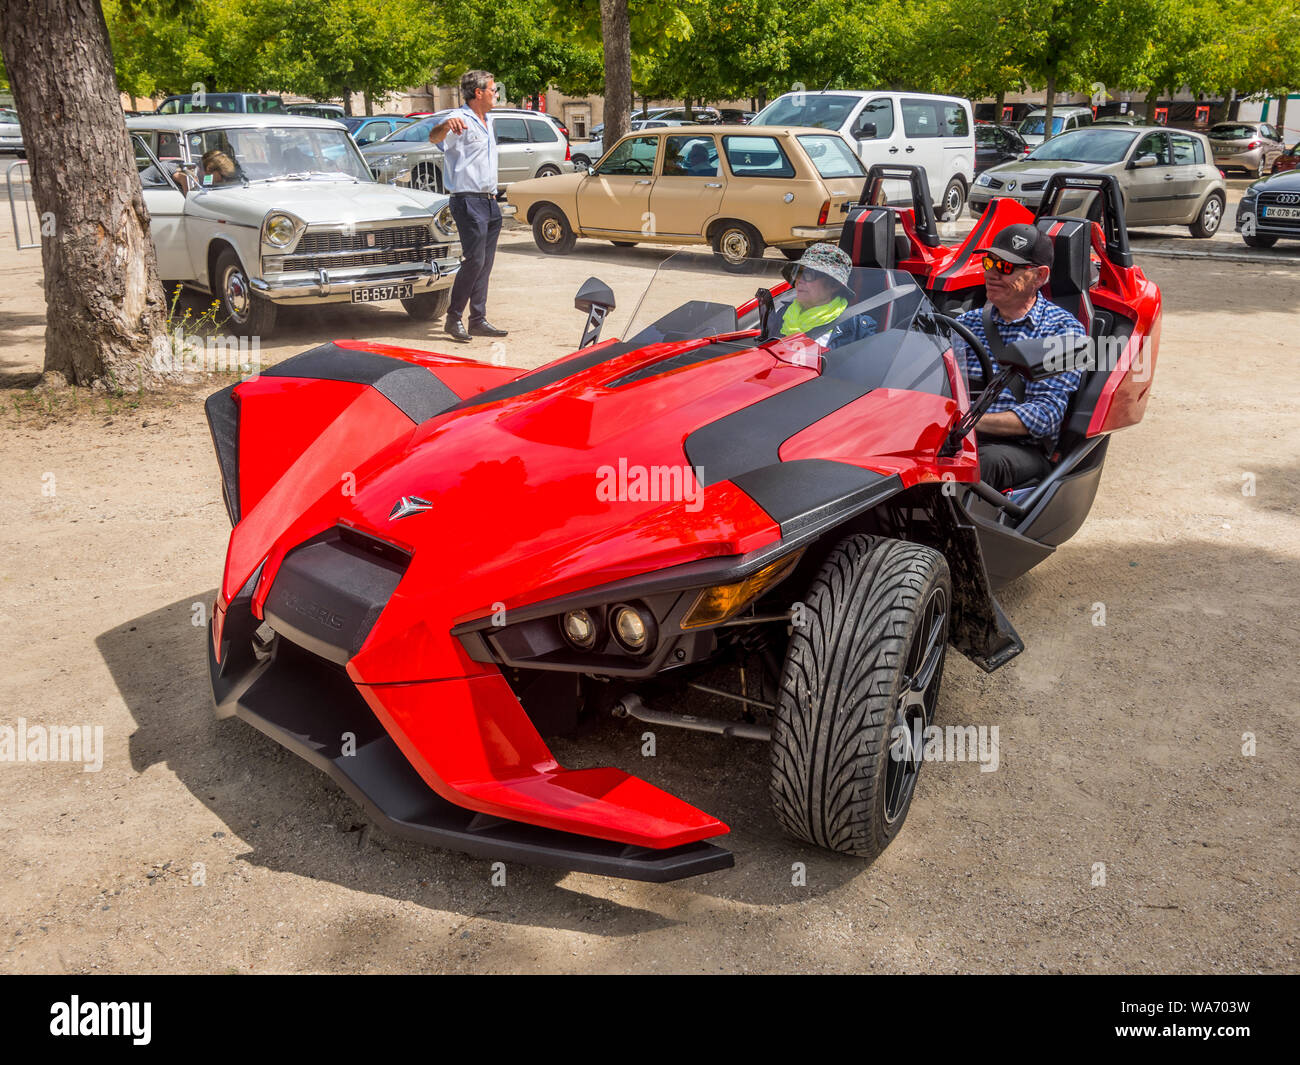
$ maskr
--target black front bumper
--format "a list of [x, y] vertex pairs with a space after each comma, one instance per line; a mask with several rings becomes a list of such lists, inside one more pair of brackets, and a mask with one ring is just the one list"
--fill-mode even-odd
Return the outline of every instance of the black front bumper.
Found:
[[[410, 764], [343, 671], [277, 636], [269, 655], [259, 662], [246, 638], [256, 621], [236, 616], [227, 620], [221, 665], [217, 663], [210, 632], [208, 642], [209, 667], [218, 717], [236, 715], [331, 777], [376, 824], [395, 835], [428, 845], [460, 851], [481, 859], [510, 861], [650, 882], [666, 882], [734, 866], [733, 853], [703, 841], [663, 850], [627, 845], [483, 815], [448, 802], [431, 789]], [[347, 733], [354, 737], [355, 753], [343, 753]], [[236, 599], [230, 611], [247, 613], [246, 600]]]

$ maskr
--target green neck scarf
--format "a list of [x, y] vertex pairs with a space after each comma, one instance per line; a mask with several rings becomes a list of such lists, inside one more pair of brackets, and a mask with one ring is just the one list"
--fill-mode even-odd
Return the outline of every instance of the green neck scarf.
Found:
[[797, 301], [792, 302], [786, 310], [782, 320], [781, 335], [785, 336], [805, 332], [816, 327], [833, 321], [847, 308], [847, 298], [837, 297], [828, 303], [813, 308], [805, 308]]

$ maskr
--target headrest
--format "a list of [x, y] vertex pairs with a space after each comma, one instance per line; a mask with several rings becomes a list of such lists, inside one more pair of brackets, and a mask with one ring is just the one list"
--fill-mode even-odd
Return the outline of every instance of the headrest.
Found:
[[850, 257], [854, 267], [865, 268], [892, 269], [896, 266], [897, 248], [895, 238], [897, 219], [896, 212], [886, 207], [872, 206], [856, 206], [851, 209], [844, 224], [839, 245]]
[[1054, 299], [1087, 292], [1091, 285], [1091, 239], [1092, 223], [1084, 218], [1049, 216], [1037, 220], [1037, 227], [1048, 235], [1053, 243], [1053, 263], [1046, 287]]

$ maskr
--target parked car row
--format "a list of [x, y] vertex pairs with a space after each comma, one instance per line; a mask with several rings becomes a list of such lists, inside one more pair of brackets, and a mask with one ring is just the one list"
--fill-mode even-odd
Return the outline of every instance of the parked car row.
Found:
[[13, 152], [20, 157], [25, 157], [26, 150], [17, 112], [8, 108], [0, 108], [0, 152]]

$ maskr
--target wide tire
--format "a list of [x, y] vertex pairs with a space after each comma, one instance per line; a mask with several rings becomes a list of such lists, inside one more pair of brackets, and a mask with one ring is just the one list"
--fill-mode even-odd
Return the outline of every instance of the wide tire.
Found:
[[219, 301], [223, 327], [240, 336], [267, 336], [273, 331], [277, 315], [277, 308], [275, 304], [263, 299], [252, 292], [247, 273], [233, 249], [226, 247], [217, 257], [215, 273], [215, 290]]
[[729, 220], [719, 224], [714, 231], [712, 237], [713, 252], [720, 257], [723, 268], [731, 272], [745, 273], [754, 269], [757, 261], [763, 257], [766, 245], [758, 232], [749, 224], [735, 220]]
[[1274, 246], [1279, 238], [1274, 236], [1248, 235], [1243, 235], [1243, 239], [1246, 245], [1250, 247], [1266, 249]]
[[1189, 226], [1190, 234], [1196, 238], [1211, 238], [1218, 231], [1222, 223], [1225, 206], [1225, 199], [1220, 193], [1216, 192], [1208, 196], [1199, 214], [1196, 221]]
[[431, 321], [445, 315], [450, 302], [451, 292], [449, 287], [440, 290], [419, 294], [411, 298], [401, 300], [403, 308], [410, 317], [417, 321]]
[[835, 546], [808, 589], [786, 653], [771, 747], [770, 797], [778, 820], [795, 837], [831, 850], [870, 859], [878, 855], [900, 830], [910, 805], [922, 759], [913, 742], [933, 719], [945, 660], [952, 595], [948, 565], [941, 554], [923, 545], [857, 534]]
[[535, 242], [538, 248], [545, 253], [558, 255], [570, 253], [576, 245], [576, 237], [562, 211], [555, 206], [547, 205], [540, 208], [534, 216], [532, 225]]

